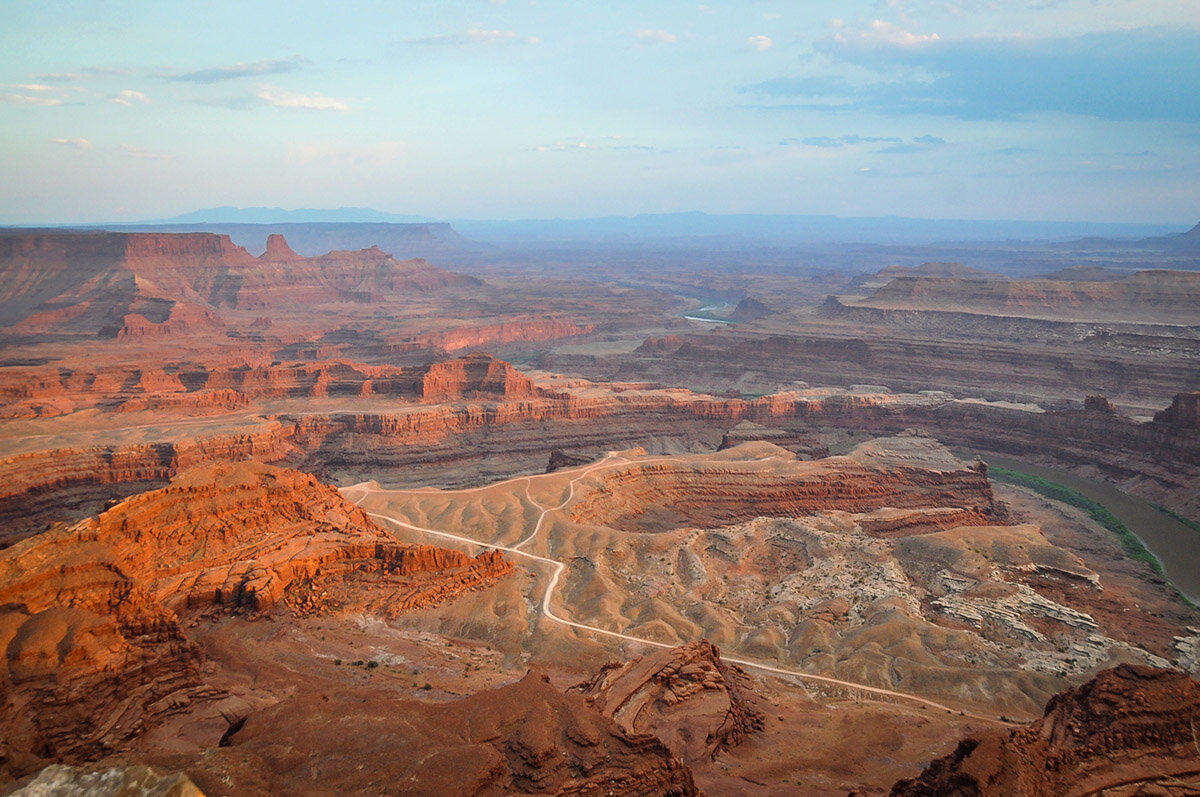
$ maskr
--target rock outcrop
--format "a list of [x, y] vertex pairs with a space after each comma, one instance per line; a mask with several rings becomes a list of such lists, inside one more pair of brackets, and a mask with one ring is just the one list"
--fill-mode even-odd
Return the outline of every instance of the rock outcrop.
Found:
[[650, 733], [662, 739], [676, 756], [689, 763], [704, 758], [713, 759], [721, 752], [741, 743], [747, 735], [763, 729], [763, 705], [750, 689], [748, 677], [740, 668], [722, 661], [718, 648], [706, 639], [678, 647], [662, 649], [628, 662], [609, 664], [589, 680], [571, 688], [586, 695], [603, 714], [611, 718], [627, 733]]
[[387, 793], [401, 783], [405, 794], [645, 795], [687, 797], [699, 794], [689, 769], [655, 736], [627, 732], [599, 712], [581, 695], [561, 692], [535, 671], [516, 683], [451, 701], [365, 700], [354, 694], [330, 694], [316, 706], [287, 701], [252, 715], [230, 745], [206, 757], [189, 770], [198, 783], [228, 784], [232, 778], [252, 772], [256, 790], [238, 789], [239, 793], [268, 794], [310, 793], [315, 787], [312, 767], [292, 765], [296, 751], [326, 750], [335, 738], [338, 754], [321, 759], [319, 789], [332, 793]]
[[1090, 395], [1085, 397], [1084, 404], [1084, 409], [1087, 411], [1108, 413], [1111, 414], [1116, 412], [1115, 406], [1104, 395]]
[[12, 326], [22, 334], [69, 333], [122, 339], [195, 332], [199, 326], [221, 327], [219, 315], [226, 309], [307, 308], [324, 303], [369, 303], [406, 291], [426, 292], [448, 287], [479, 285], [479, 280], [437, 268], [422, 260], [400, 261], [375, 247], [356, 252], [333, 252], [314, 258], [299, 258], [281, 236], [272, 236], [263, 258], [255, 258], [224, 235], [184, 233], [53, 232], [0, 234], [0, 326]]
[[909, 436], [882, 440], [860, 446], [847, 456], [802, 462], [785, 450], [764, 442], [750, 443], [722, 452], [731, 456], [727, 468], [712, 460], [696, 464], [686, 460], [647, 463], [609, 470], [570, 508], [573, 521], [631, 531], [662, 531], [685, 525], [707, 528], [738, 523], [758, 517], [801, 516], [832, 510], [860, 513], [882, 509], [939, 508], [940, 513], [926, 513], [919, 525], [934, 529], [994, 523], [1006, 517], [1004, 507], [995, 500], [983, 466], [959, 461], [932, 439]]
[[729, 317], [729, 320], [742, 323], [755, 321], [773, 314], [771, 310], [761, 302], [751, 297], [746, 297], [739, 301], [735, 308]]
[[40, 534], [0, 552], [0, 683], [4, 700], [0, 720], [3, 737], [15, 748], [62, 761], [86, 760], [120, 747], [166, 714], [213, 694], [201, 677], [199, 652], [185, 634], [186, 621], [200, 613], [239, 611], [252, 616], [281, 610], [296, 613], [348, 611], [390, 615], [447, 601], [465, 591], [485, 587], [514, 569], [496, 550], [472, 558], [458, 551], [397, 543], [369, 520], [366, 513], [308, 475], [255, 462], [194, 469], [176, 478], [168, 487], [125, 500], [97, 517]]
[[50, 417], [90, 409], [124, 412], [151, 410], [223, 411], [243, 406], [259, 399], [384, 396], [442, 402], [467, 398], [522, 398], [539, 395], [531, 380], [511, 365], [483, 352], [417, 366], [370, 365], [342, 360], [206, 367], [178, 362], [156, 367], [134, 362], [120, 368], [30, 369], [0, 378], [0, 418]]
[[1188, 429], [1200, 430], [1200, 392], [1191, 392], [1176, 395], [1169, 407], [1155, 414], [1154, 421], [1160, 423]]
[[285, 262], [304, 259], [290, 247], [282, 234], [275, 233], [268, 235], [265, 253], [260, 256], [260, 260], [271, 262]]
[[752, 421], [743, 421], [723, 435], [717, 450], [724, 450], [746, 442], [757, 441], [766, 441], [792, 452], [805, 459], [818, 459], [829, 455], [829, 448], [811, 435], [802, 431], [770, 428]]
[[1196, 740], [1196, 719], [1200, 714], [1200, 683], [1181, 672], [1130, 665], [1123, 665], [1103, 672], [1084, 685], [1052, 697], [1041, 721], [1003, 734], [999, 732], [963, 740], [952, 754], [932, 762], [917, 779], [898, 782], [891, 792], [894, 797], [934, 795], [1011, 795], [1020, 794], [1091, 795], [1200, 794], [1200, 753]]
[[183, 773], [160, 774], [146, 766], [126, 766], [94, 771], [63, 765], [52, 765], [45, 768], [33, 781], [11, 793], [13, 797], [204, 797], [204, 793]]

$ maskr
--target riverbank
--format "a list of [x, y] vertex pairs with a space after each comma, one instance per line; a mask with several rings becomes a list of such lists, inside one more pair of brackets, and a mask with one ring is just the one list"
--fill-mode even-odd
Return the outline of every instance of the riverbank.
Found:
[[[1120, 537], [1127, 553], [1133, 558], [1145, 561], [1171, 583], [1180, 594], [1193, 605], [1200, 604], [1200, 532], [1192, 521], [1164, 511], [1157, 505], [1123, 492], [1107, 482], [1080, 476], [1070, 471], [993, 454], [982, 454], [994, 479], [1031, 488], [1050, 498], [1082, 508], [1101, 524]], [[1083, 501], [1071, 500], [1072, 494], [1081, 497]], [[1106, 522], [1106, 515], [1116, 523]]]

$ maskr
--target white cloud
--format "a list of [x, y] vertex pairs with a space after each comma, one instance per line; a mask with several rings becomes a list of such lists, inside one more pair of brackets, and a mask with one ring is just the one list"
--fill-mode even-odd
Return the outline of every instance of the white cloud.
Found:
[[757, 35], [748, 37], [747, 43], [756, 50], [761, 52], [769, 49], [773, 46], [773, 42], [767, 35]]
[[253, 63], [243, 63], [207, 68], [186, 73], [167, 72], [160, 76], [168, 80], [201, 83], [205, 84], [240, 78], [284, 73], [298, 70], [310, 62], [303, 56], [297, 55], [290, 58], [261, 61]]
[[83, 150], [88, 150], [92, 148], [92, 144], [88, 139], [82, 138], [60, 138], [51, 139], [52, 143]]
[[116, 95], [111, 97], [109, 101], [120, 105], [129, 106], [136, 102], [147, 104], [151, 102], [149, 98], [144, 93], [134, 90], [122, 90]]
[[441, 34], [410, 41], [410, 44], [429, 45], [459, 45], [486, 44], [498, 42], [521, 42], [531, 44], [539, 44], [538, 37], [524, 37], [511, 30], [487, 29], [477, 26], [471, 26], [465, 32], [456, 34]]
[[63, 100], [56, 98], [32, 95], [6, 92], [0, 92], [0, 102], [23, 105], [50, 106], [57, 106], [63, 104]]
[[348, 166], [368, 166], [374, 168], [386, 166], [401, 159], [405, 152], [405, 145], [399, 141], [382, 141], [369, 144], [348, 147], [320, 142], [294, 142], [287, 145], [284, 155], [285, 162], [293, 164], [307, 164], [317, 162], [325, 162]]
[[26, 83], [24, 84], [7, 84], [1, 87], [0, 94], [0, 101], [14, 104], [44, 106], [55, 106], [64, 104], [64, 98], [70, 90], [66, 88], [36, 83]]
[[926, 34], [914, 34], [882, 19], [876, 19], [870, 24], [870, 30], [850, 31], [843, 20], [835, 19], [830, 21], [830, 26], [834, 29], [833, 40], [843, 44], [877, 44], [881, 43], [905, 46], [913, 46], [940, 40], [938, 33]]
[[[590, 145], [585, 141], [581, 139], [577, 139], [569, 142], [559, 141], [551, 145], [543, 144], [539, 144], [535, 146], [535, 151], [540, 152], [563, 152], [583, 150], [594, 150], [598, 148], [594, 145]], [[609, 136], [605, 138], [613, 138]]]
[[634, 32], [633, 36], [638, 39], [645, 41], [663, 43], [672, 43], [677, 41], [678, 36], [662, 30], [639, 29]]
[[316, 92], [307, 94], [289, 91], [268, 84], [259, 86], [254, 95], [268, 104], [276, 107], [321, 110], [330, 110], [344, 112], [349, 111], [349, 105], [343, 100], [326, 97]]

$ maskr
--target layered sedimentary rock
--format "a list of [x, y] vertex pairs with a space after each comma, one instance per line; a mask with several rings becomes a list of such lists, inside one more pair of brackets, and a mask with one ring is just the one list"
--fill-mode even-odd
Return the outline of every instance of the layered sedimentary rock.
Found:
[[382, 698], [367, 702], [354, 694], [331, 694], [315, 707], [290, 701], [252, 715], [229, 747], [198, 762], [192, 773], [200, 785], [236, 782], [242, 794], [306, 793], [315, 787], [310, 766], [290, 766], [290, 751], [324, 750], [336, 738], [339, 754], [322, 758], [319, 788], [335, 793], [488, 794], [590, 795], [607, 794], [688, 797], [698, 794], [689, 769], [654, 736], [627, 732], [595, 709], [582, 695], [562, 693], [535, 671], [514, 684], [452, 701], [431, 702]]
[[[822, 454], [819, 444], [808, 445], [808, 424], [855, 427], [893, 433], [916, 425], [955, 443], [1019, 452], [1046, 452], [1112, 468], [1129, 461], [1164, 484], [1159, 492], [1169, 497], [1187, 485], [1189, 469], [1200, 463], [1200, 440], [1194, 431], [1163, 423], [1145, 424], [1109, 413], [1041, 410], [954, 400], [944, 394], [921, 395], [812, 390], [778, 394], [752, 400], [719, 398], [687, 392], [550, 380], [535, 385], [536, 395], [520, 398], [530, 388], [524, 377], [504, 364], [478, 357], [382, 377], [366, 366], [341, 365], [331, 370], [292, 369], [285, 380], [280, 369], [238, 371], [237, 385], [213, 390], [310, 395], [319, 388], [333, 396], [369, 390], [418, 397], [427, 388], [443, 396], [477, 397], [465, 404], [398, 407], [392, 412], [283, 415], [243, 433], [205, 435], [201, 426], [187, 441], [34, 451], [0, 461], [0, 512], [10, 539], [43, 527], [47, 520], [69, 517], [69, 511], [165, 481], [180, 470], [209, 461], [249, 459], [300, 465], [312, 470], [420, 464], [451, 467], [492, 453], [539, 468], [554, 447], [599, 451], [673, 434], [718, 444], [724, 432], [732, 443], [746, 439], [771, 439], [812, 457]], [[748, 420], [785, 434], [781, 437], [738, 424]], [[195, 394], [157, 393], [163, 397]]]
[[1055, 696], [1048, 704], [1042, 719], [1022, 729], [964, 739], [953, 753], [935, 761], [916, 779], [897, 782], [891, 793], [896, 797], [954, 794], [986, 796], [1024, 794], [1089, 795], [1200, 794], [1200, 759], [1196, 739], [1196, 717], [1200, 715], [1200, 683], [1182, 672], [1124, 665], [1101, 673], [1088, 683]]
[[9, 418], [53, 416], [95, 408], [122, 412], [165, 409], [226, 410], [246, 405], [257, 399], [384, 396], [439, 401], [467, 398], [521, 398], [538, 394], [530, 379], [507, 363], [482, 353], [415, 366], [403, 367], [364, 364], [339, 360], [254, 366], [248, 365], [206, 367], [178, 363], [154, 367], [134, 363], [122, 368], [44, 368], [9, 376], [0, 382], [0, 413]]
[[659, 650], [628, 662], [609, 664], [589, 680], [572, 688], [587, 695], [596, 707], [628, 733], [650, 733], [662, 739], [678, 757], [687, 762], [716, 757], [720, 752], [740, 744], [747, 735], [762, 729], [764, 707], [750, 688], [748, 678], [740, 668], [722, 661], [718, 648], [706, 639], [682, 646]]
[[[936, 527], [989, 524], [1005, 518], [1005, 510], [995, 500], [983, 466], [958, 462], [933, 439], [910, 436], [861, 445], [848, 456], [801, 462], [778, 456], [787, 452], [768, 443], [748, 443], [726, 452], [732, 458], [725, 468], [718, 457], [694, 463], [686, 460], [640, 464], [607, 471], [571, 509], [571, 519], [582, 524], [603, 525], [630, 531], [657, 531], [684, 525], [707, 527], [732, 524], [766, 516], [797, 516], [832, 510], [862, 513], [887, 507], [897, 509], [929, 507], [956, 511], [927, 514], [922, 523]], [[743, 459], [752, 454], [761, 457], [762, 468]]]
[[0, 552], [0, 663], [4, 702], [1, 718], [5, 740], [18, 749], [61, 760], [89, 759], [123, 744], [163, 716], [214, 694], [201, 679], [199, 651], [188, 639], [180, 620], [204, 612], [354, 611], [385, 615], [437, 604], [506, 576], [513, 568], [496, 550], [472, 558], [458, 551], [396, 543], [369, 520], [365, 513], [308, 475], [256, 463], [204, 467], [179, 476], [168, 487], [123, 501], [99, 516], [40, 534]]
[[[715, 445], [763, 438], [810, 457], [825, 453], [813, 437], [813, 427], [843, 427], [893, 434], [914, 427], [928, 430], [946, 442], [1008, 453], [1052, 456], [1063, 462], [1093, 465], [1118, 481], [1140, 475], [1137, 490], [1186, 514], [1195, 510], [1196, 494], [1188, 488], [1200, 463], [1200, 432], [1186, 426], [1186, 410], [1170, 410], [1153, 423], [1143, 423], [1119, 414], [955, 399], [944, 393], [901, 394], [875, 389], [794, 390], [753, 399], [723, 398], [681, 390], [657, 390], [634, 384], [602, 384], [543, 376], [535, 384], [504, 362], [476, 355], [443, 363], [403, 369], [342, 363], [204, 372], [139, 372], [135, 385], [146, 385], [146, 394], [131, 388], [124, 401], [143, 408], [151, 401], [210, 395], [232, 407], [244, 407], [250, 396], [292, 398], [318, 395], [399, 400], [331, 414], [278, 414], [237, 433], [190, 422], [188, 438], [170, 442], [98, 445], [17, 453], [0, 462], [0, 518], [8, 541], [42, 528], [48, 520], [65, 519], [102, 501], [162, 483], [184, 468], [212, 461], [250, 459], [299, 466], [315, 472], [358, 472], [367, 467], [421, 466], [451, 469], [497, 456], [519, 468], [542, 468], [552, 449], [593, 452], [638, 445], [670, 435]], [[1160, 421], [1181, 411], [1185, 424]], [[1184, 394], [1176, 407], [1190, 407]]]
[[752, 421], [743, 421], [723, 435], [717, 450], [724, 450], [745, 442], [764, 440], [786, 449], [804, 458], [815, 459], [829, 456], [828, 446], [815, 439], [812, 435], [796, 430], [789, 430], [767, 427]]
[[[650, 338], [633, 354], [612, 365], [603, 361], [576, 364], [581, 373], [602, 375], [618, 368], [623, 379], [648, 379], [709, 391], [723, 391], [751, 372], [763, 383], [786, 386], [799, 378], [814, 385], [882, 384], [903, 391], [940, 390], [995, 400], [1044, 401], [1074, 400], [1099, 391], [1116, 401], [1158, 407], [1182, 389], [1199, 389], [1200, 330], [1184, 327], [1155, 327], [1056, 321], [944, 313], [940, 315], [845, 306], [832, 299], [823, 314], [830, 316], [827, 322], [798, 322], [786, 330], [757, 335], [737, 326], [684, 337]], [[1037, 345], [1037, 356], [1030, 356], [1030, 345]]]
[[1182, 428], [1196, 430], [1200, 429], [1200, 392], [1190, 392], [1176, 395], [1169, 407], [1155, 414], [1154, 418], [1155, 422], [1171, 425]]
[[405, 291], [425, 292], [446, 287], [479, 285], [479, 280], [439, 269], [422, 260], [400, 261], [374, 247], [357, 252], [332, 252], [319, 257], [299, 258], [280, 236], [275, 238], [262, 258], [255, 258], [224, 235], [201, 233], [90, 233], [56, 232], [0, 235], [0, 324], [24, 334], [71, 333], [116, 338], [162, 336], [219, 327], [221, 310], [295, 309], [333, 302], [369, 303]]
[[961, 311], [983, 314], [1075, 319], [1114, 319], [1118, 320], [1187, 323], [1200, 323], [1200, 275], [1184, 271], [1148, 270], [1138, 272], [1126, 278], [1102, 282], [1025, 279], [1019, 280], [986, 280], [923, 276], [898, 276], [865, 299], [854, 301], [852, 305], [896, 310]]

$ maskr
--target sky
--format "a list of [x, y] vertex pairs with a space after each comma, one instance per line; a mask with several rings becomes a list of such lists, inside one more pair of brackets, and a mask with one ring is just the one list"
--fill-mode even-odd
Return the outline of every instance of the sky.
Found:
[[0, 53], [0, 224], [111, 222], [156, 219], [212, 206], [361, 207], [441, 218], [567, 218], [686, 211], [1195, 224], [1200, 217], [1200, 0], [811, 0], [724, 2], [521, 0], [278, 2], [5, 0]]

